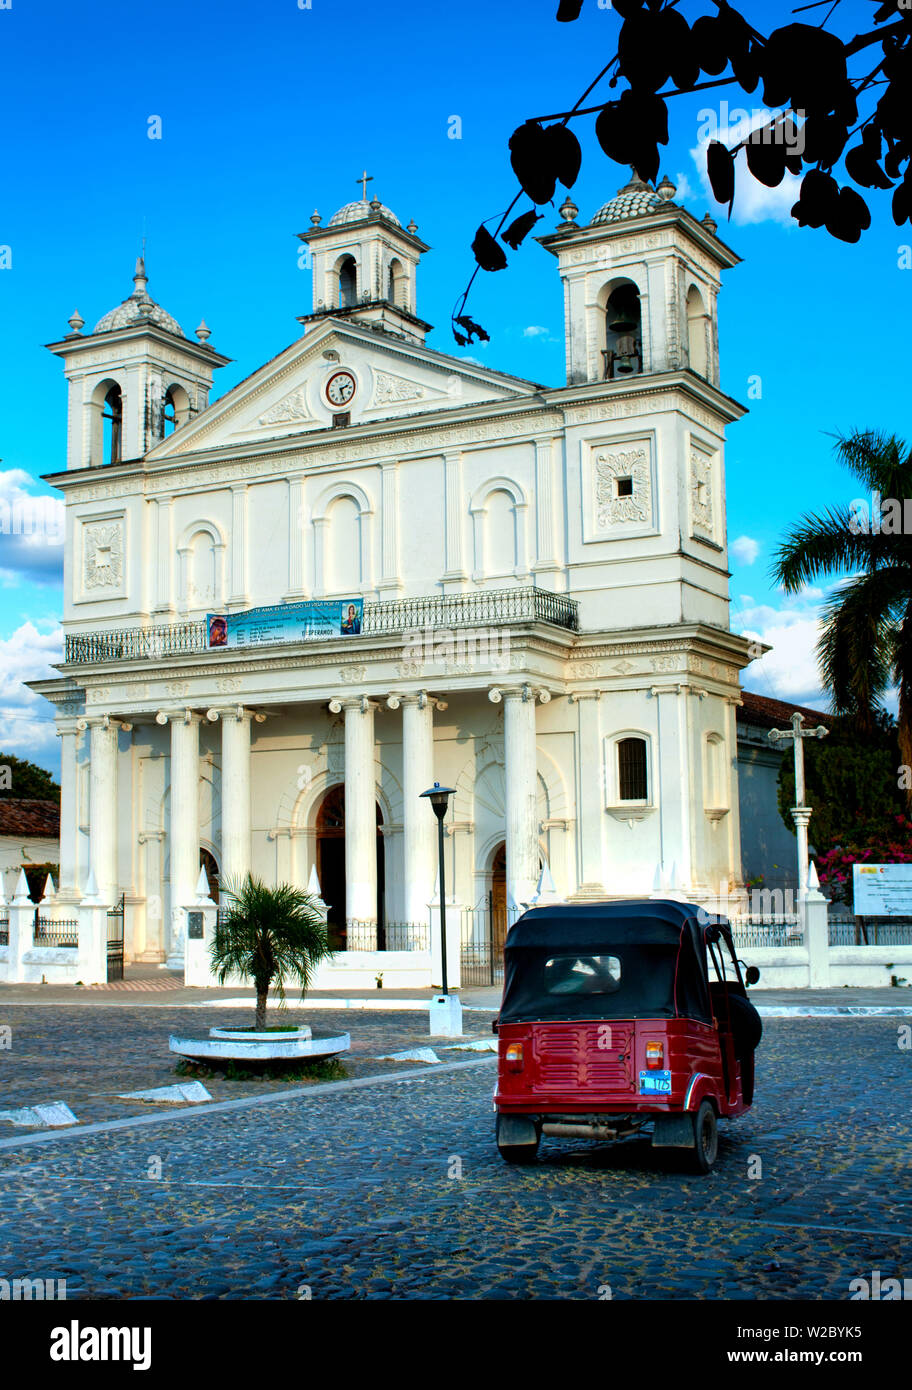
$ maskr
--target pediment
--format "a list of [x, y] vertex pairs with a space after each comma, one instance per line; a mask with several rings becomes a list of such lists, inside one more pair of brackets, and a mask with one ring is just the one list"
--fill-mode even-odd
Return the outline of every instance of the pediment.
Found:
[[[363, 425], [471, 404], [514, 399], [534, 392], [534, 384], [475, 366], [414, 344], [402, 342], [357, 326], [333, 324], [314, 328], [192, 420], [149, 451], [147, 459], [157, 461], [189, 453], [280, 440], [330, 428], [337, 409], [348, 410], [351, 425]], [[329, 380], [339, 372], [348, 374], [355, 382], [355, 396], [343, 407], [331, 405], [325, 392]]]

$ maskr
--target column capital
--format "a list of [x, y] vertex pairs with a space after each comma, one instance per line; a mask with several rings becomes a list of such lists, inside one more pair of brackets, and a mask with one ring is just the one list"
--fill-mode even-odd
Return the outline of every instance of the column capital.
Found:
[[62, 732], [73, 732], [96, 728], [110, 729], [115, 731], [119, 729], [125, 732], [130, 732], [133, 728], [133, 724], [122, 719], [115, 715], [104, 714], [100, 715], [83, 716], [77, 719], [73, 730], [66, 730]]
[[161, 726], [178, 723], [190, 724], [202, 722], [204, 716], [197, 713], [188, 707], [176, 709], [163, 709], [158, 711], [155, 716], [155, 722]]
[[205, 717], [208, 722], [213, 723], [220, 720], [233, 719], [238, 723], [251, 721], [261, 723], [266, 721], [267, 715], [251, 709], [240, 704], [227, 706], [211, 707], [206, 710]]
[[327, 702], [330, 712], [337, 714], [343, 711], [357, 710], [363, 713], [375, 710], [379, 707], [378, 702], [365, 695], [342, 698], [337, 697]]
[[551, 692], [545, 688], [535, 687], [528, 683], [516, 686], [492, 687], [488, 692], [488, 698], [491, 703], [498, 704], [505, 700], [520, 699], [524, 702], [541, 703], [545, 704], [551, 701]]
[[425, 690], [405, 692], [391, 692], [386, 699], [386, 708], [395, 710], [402, 706], [416, 706], [422, 710], [429, 706], [433, 709], [444, 710], [448, 708], [447, 702], [429, 693]]
[[586, 700], [599, 700], [603, 693], [601, 690], [575, 690], [569, 693], [568, 699], [572, 703], [579, 703]]

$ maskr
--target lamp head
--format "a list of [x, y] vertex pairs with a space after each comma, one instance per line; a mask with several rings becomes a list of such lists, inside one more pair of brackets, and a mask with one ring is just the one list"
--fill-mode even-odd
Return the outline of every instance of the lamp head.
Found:
[[433, 786], [419, 795], [429, 799], [436, 816], [441, 820], [445, 816], [450, 796], [455, 794], [455, 789], [443, 786], [439, 782], [435, 782]]

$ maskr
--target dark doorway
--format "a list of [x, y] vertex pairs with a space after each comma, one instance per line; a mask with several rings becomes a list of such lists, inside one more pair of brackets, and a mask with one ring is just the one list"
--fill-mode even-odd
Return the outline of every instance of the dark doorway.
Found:
[[507, 919], [506, 850], [506, 845], [504, 841], [496, 850], [492, 863], [492, 872], [490, 897], [492, 946], [496, 957], [502, 956], [508, 924]]
[[199, 852], [200, 860], [200, 867], [205, 868], [210, 898], [217, 906], [219, 902], [219, 870], [217, 862], [211, 852], [201, 847]]
[[[327, 921], [331, 943], [335, 949], [345, 949], [346, 941], [345, 806], [344, 784], [338, 784], [326, 793], [317, 815], [316, 832], [317, 871], [323, 900], [327, 905]], [[382, 832], [382, 813], [379, 804], [376, 809], [377, 827], [377, 908], [378, 942], [382, 950], [384, 922], [385, 886], [385, 859]]]

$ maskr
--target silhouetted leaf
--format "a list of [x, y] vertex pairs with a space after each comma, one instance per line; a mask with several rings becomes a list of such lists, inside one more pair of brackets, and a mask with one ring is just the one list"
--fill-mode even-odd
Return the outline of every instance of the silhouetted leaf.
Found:
[[692, 37], [702, 71], [713, 76], [721, 74], [728, 65], [728, 56], [725, 31], [717, 16], [702, 16], [696, 20], [692, 28]]
[[480, 267], [487, 271], [498, 271], [507, 267], [507, 258], [502, 248], [482, 224], [478, 229], [471, 248]]
[[514, 250], [518, 249], [524, 239], [541, 216], [533, 209], [517, 217], [502, 234], [502, 240]]
[[456, 321], [468, 334], [468, 340], [470, 343], [474, 337], [481, 341], [490, 341], [490, 337], [486, 330], [469, 316], [463, 315], [457, 317]]
[[827, 169], [832, 168], [840, 159], [848, 137], [848, 131], [845, 125], [833, 114], [822, 116], [816, 114], [808, 116], [803, 128], [804, 144], [803, 158], [805, 163], [818, 164]]
[[817, 170], [810, 170], [802, 181], [799, 201], [791, 208], [791, 214], [800, 225], [818, 228], [823, 226], [833, 211], [839, 195], [839, 188], [832, 176]]
[[746, 93], [750, 94], [754, 92], [760, 80], [762, 56], [762, 46], [753, 43], [747, 50], [740, 52], [731, 60], [733, 71], [738, 80], [739, 84]]
[[890, 189], [894, 185], [879, 164], [882, 142], [880, 131], [872, 124], [865, 128], [860, 142], [846, 154], [845, 165], [846, 171], [852, 179], [863, 187], [885, 189]]
[[527, 121], [514, 132], [510, 139], [511, 165], [523, 189], [533, 202], [538, 204], [550, 202], [554, 196], [556, 179], [549, 138], [540, 123], [536, 121]]
[[606, 104], [598, 114], [595, 124], [595, 133], [601, 147], [608, 157], [619, 164], [630, 164], [630, 129], [624, 118], [624, 114], [620, 100]]
[[640, 10], [624, 20], [618, 39], [618, 70], [636, 90], [657, 92], [670, 78], [674, 51], [665, 36], [664, 13], [657, 14]]
[[730, 216], [735, 193], [735, 166], [733, 154], [720, 142], [712, 140], [707, 147], [707, 172], [716, 202], [728, 204]]
[[560, 0], [556, 18], [560, 22], [570, 22], [577, 19], [581, 11], [583, 0]]
[[784, 144], [770, 138], [775, 132], [766, 127], [754, 132], [746, 143], [746, 155], [748, 167], [752, 176], [768, 187], [776, 187], [782, 182], [785, 172], [786, 153]]
[[907, 175], [903, 181], [896, 186], [892, 201], [892, 213], [895, 224], [900, 227], [906, 221], [912, 222], [912, 182]]
[[558, 180], [567, 188], [572, 187], [578, 176], [582, 159], [582, 152], [578, 139], [567, 125], [558, 123], [545, 128], [544, 132], [547, 142], [547, 148], [550, 156], [551, 164]]
[[860, 240], [861, 232], [869, 227], [871, 223], [870, 211], [861, 196], [852, 188], [843, 187], [829, 209], [826, 221], [826, 227], [830, 234], [849, 243], [856, 243]]
[[847, 80], [846, 47], [838, 36], [824, 29], [806, 24], [794, 23], [772, 31], [763, 52], [761, 67], [764, 79], [764, 102], [770, 106], [790, 105], [796, 110], [823, 115], [834, 109], [833, 89]]

